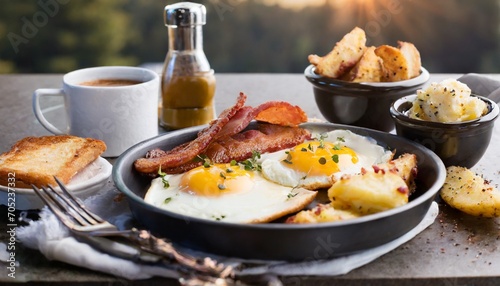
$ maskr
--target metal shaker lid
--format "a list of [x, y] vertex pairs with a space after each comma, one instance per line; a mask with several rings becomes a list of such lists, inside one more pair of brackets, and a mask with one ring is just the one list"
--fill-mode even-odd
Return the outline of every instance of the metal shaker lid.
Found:
[[165, 6], [164, 21], [166, 26], [185, 26], [202, 25], [206, 24], [206, 9], [204, 5], [198, 3], [186, 2], [181, 2]]

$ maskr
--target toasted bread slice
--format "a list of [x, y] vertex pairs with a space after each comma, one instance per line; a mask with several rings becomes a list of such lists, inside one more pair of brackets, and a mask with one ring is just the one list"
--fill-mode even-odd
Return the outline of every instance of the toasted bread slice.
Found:
[[65, 135], [59, 136], [27, 137], [15, 143], [11, 150], [0, 155], [0, 184], [7, 185], [7, 178], [12, 177], [8, 174], [15, 174], [15, 187], [30, 188], [32, 183], [37, 186], [57, 185], [53, 177], [56, 176], [64, 183], [68, 183], [74, 175], [98, 158], [106, 149], [105, 143], [101, 140]]
[[382, 59], [375, 54], [375, 47], [371, 46], [366, 49], [359, 62], [341, 79], [354, 82], [380, 82], [383, 75], [382, 66]]
[[366, 49], [366, 33], [360, 28], [356, 27], [342, 38], [326, 56], [322, 57], [315, 55], [309, 55], [308, 59], [310, 63], [316, 66], [316, 72], [321, 75], [333, 78], [339, 78], [355, 66], [362, 56]]
[[394, 47], [387, 45], [378, 46], [375, 50], [375, 54], [381, 58], [383, 62], [382, 66], [383, 68], [383, 81], [391, 82], [411, 79], [419, 75], [421, 66], [420, 58], [420, 54], [413, 44], [399, 41], [399, 48]]

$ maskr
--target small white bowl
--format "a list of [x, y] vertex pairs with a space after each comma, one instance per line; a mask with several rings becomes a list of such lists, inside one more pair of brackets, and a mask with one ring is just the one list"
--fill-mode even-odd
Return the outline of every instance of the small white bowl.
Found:
[[[112, 165], [105, 159], [100, 157], [73, 177], [67, 185], [67, 189], [79, 198], [84, 199], [98, 192], [106, 183], [112, 172]], [[0, 204], [8, 206], [14, 206], [18, 210], [41, 209], [45, 204], [32, 189], [24, 188], [10, 188], [0, 185]], [[13, 196], [11, 195], [9, 201], [9, 188], [11, 193], [16, 194]], [[59, 190], [59, 186], [53, 189]], [[13, 197], [16, 201], [12, 200]]]

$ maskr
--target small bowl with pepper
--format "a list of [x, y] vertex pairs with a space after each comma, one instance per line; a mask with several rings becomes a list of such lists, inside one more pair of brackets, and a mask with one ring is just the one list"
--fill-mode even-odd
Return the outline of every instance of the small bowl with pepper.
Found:
[[390, 113], [395, 125], [397, 135], [401, 136], [424, 145], [438, 155], [446, 166], [459, 166], [471, 168], [480, 160], [489, 146], [495, 121], [499, 114], [499, 107], [495, 102], [483, 96], [472, 94], [470, 89], [465, 84], [453, 79], [448, 79], [438, 83], [432, 83], [424, 90], [418, 90], [417, 94], [406, 96], [394, 101], [390, 108]]

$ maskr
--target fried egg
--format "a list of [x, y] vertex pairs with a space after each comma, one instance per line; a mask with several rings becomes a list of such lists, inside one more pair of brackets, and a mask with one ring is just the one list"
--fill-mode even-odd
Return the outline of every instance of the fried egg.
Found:
[[163, 175], [153, 180], [150, 188], [145, 197], [146, 202], [160, 208], [186, 216], [218, 221], [242, 223], [259, 223], [271, 221], [288, 214], [301, 210], [315, 198], [316, 192], [300, 188], [292, 188], [280, 185], [267, 180], [257, 171], [247, 170], [244, 165], [231, 163], [233, 164], [214, 164], [207, 166], [200, 166], [182, 174], [170, 175]]
[[301, 187], [312, 190], [320, 188], [328, 188], [344, 174], [355, 174], [360, 173], [361, 169], [369, 167], [375, 164], [388, 162], [392, 158], [393, 153], [379, 145], [373, 139], [356, 134], [348, 130], [335, 130], [322, 134], [316, 134], [316, 140], [304, 142], [289, 150], [284, 150], [268, 154], [262, 157], [262, 173], [264, 177], [283, 186], [294, 187]]

